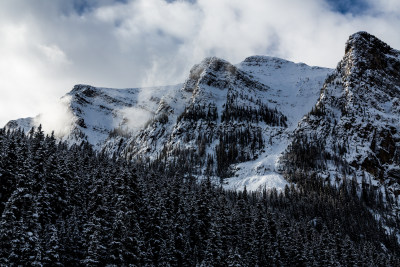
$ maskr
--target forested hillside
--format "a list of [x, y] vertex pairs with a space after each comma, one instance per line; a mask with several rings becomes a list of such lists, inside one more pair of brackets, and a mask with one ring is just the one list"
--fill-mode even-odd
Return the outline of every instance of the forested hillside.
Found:
[[[369, 212], [364, 199], [357, 196], [357, 185], [355, 181], [345, 180], [336, 188], [311, 175], [298, 180], [297, 184], [286, 187], [282, 194], [276, 191], [246, 192], [227, 191], [212, 186], [208, 179], [199, 183], [195, 178], [182, 174], [179, 169], [168, 169], [160, 162], [154, 162], [151, 166], [137, 165], [121, 160], [115, 160], [96, 152], [86, 143], [70, 146], [57, 142], [53, 136], [45, 136], [40, 127], [26, 134], [20, 130], [12, 131], [0, 130], [0, 210], [1, 214], [0, 231], [0, 266], [20, 265], [29, 266], [126, 266], [130, 264], [136, 266], [154, 265], [159, 266], [310, 266], [348, 266], [363, 265], [400, 266], [399, 247], [395, 237], [387, 234]], [[378, 209], [380, 204], [378, 200], [368, 198]]]

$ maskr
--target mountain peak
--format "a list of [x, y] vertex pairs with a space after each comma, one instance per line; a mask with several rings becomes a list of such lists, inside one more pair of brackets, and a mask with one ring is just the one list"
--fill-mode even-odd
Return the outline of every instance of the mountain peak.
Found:
[[70, 92], [70, 94], [75, 95], [81, 93], [87, 97], [94, 97], [98, 95], [97, 88], [93, 86], [89, 85], [82, 84], [78, 84], [73, 87], [73, 88]]
[[347, 53], [352, 50], [356, 49], [357, 50], [378, 50], [384, 53], [389, 53], [392, 49], [389, 45], [382, 41], [380, 39], [369, 33], [364, 31], [360, 31], [351, 35], [346, 43], [345, 49], [345, 53]]
[[[343, 81], [346, 81], [347, 85], [351, 88], [359, 87], [360, 82], [367, 85], [374, 90], [382, 91], [390, 97], [400, 97], [400, 91], [397, 89], [400, 84], [400, 51], [394, 49], [378, 38], [366, 32], [357, 32], [349, 37], [345, 47], [345, 54], [343, 59], [338, 65], [337, 70]], [[362, 94], [366, 93], [362, 90], [358, 90]]]
[[184, 90], [192, 93], [199, 83], [202, 83], [222, 89], [225, 88], [230, 76], [234, 76], [237, 72], [237, 68], [233, 65], [227, 61], [216, 57], [207, 57], [198, 64], [194, 65], [190, 71], [189, 77], [186, 81], [184, 86]]
[[235, 68], [232, 64], [225, 60], [215, 57], [208, 57], [204, 59], [203, 59], [200, 63], [193, 66], [190, 72], [190, 78], [193, 79], [197, 80], [204, 72], [216, 72], [228, 70], [229, 71]]
[[400, 53], [378, 38], [364, 31], [360, 31], [350, 36], [345, 46], [345, 56], [351, 60], [353, 65], [357, 66], [362, 69], [382, 70], [386, 70], [391, 68], [391, 61], [397, 60], [398, 62]]
[[259, 55], [254, 55], [246, 58], [245, 59], [243, 62], [268, 62], [272, 61], [281, 62], [288, 62], [290, 61], [281, 58], [269, 56]]

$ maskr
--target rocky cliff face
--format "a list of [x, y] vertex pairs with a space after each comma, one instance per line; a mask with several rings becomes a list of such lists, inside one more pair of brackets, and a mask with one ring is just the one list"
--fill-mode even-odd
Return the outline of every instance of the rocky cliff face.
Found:
[[315, 172], [324, 177], [332, 183], [340, 183], [344, 177], [351, 179], [357, 179], [363, 190], [371, 187], [381, 192], [376, 197], [382, 197], [388, 206], [392, 206], [394, 215], [398, 214], [400, 187], [400, 111], [399, 107], [400, 85], [400, 52], [390, 47], [375, 37], [365, 32], [360, 32], [351, 36], [346, 44], [345, 55], [338, 65], [336, 69], [327, 79], [322, 88], [320, 97], [317, 103], [310, 113], [302, 119], [295, 131], [293, 141], [287, 150], [282, 160], [289, 177], [294, 177], [296, 171]]

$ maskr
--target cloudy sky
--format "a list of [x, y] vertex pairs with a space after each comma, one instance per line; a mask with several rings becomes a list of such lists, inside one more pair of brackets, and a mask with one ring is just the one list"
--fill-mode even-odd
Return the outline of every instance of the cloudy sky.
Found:
[[248, 56], [257, 54], [276, 56], [298, 62], [334, 68], [343, 55], [345, 41], [350, 34], [362, 30], [370, 32], [396, 48], [400, 49], [400, 1], [396, 0], [237, 0], [189, 0], [183, 1], [160, 0], [0, 0], [0, 127], [11, 119], [35, 115], [50, 106], [71, 89], [74, 84], [83, 83], [97, 86], [121, 88], [182, 83], [193, 65], [208, 56], [217, 56], [237, 64]]

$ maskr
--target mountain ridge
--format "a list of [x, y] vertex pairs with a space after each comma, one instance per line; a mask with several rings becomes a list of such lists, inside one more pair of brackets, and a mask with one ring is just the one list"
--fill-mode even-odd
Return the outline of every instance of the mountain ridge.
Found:
[[[270, 187], [277, 186], [282, 189], [286, 183], [277, 171], [276, 161], [278, 156], [284, 149], [280, 142], [287, 144], [290, 133], [295, 127], [298, 121], [313, 105], [319, 94], [319, 88], [326, 76], [331, 70], [318, 67], [310, 67], [303, 63], [295, 63], [279, 58], [263, 56], [253, 56], [247, 58], [241, 63], [234, 65], [224, 60], [214, 57], [207, 58], [192, 68], [187, 80], [181, 85], [152, 89], [116, 89], [98, 88], [86, 85], [76, 85], [67, 95], [73, 97], [68, 105], [75, 118], [73, 130], [70, 135], [60, 138], [71, 143], [78, 143], [83, 140], [88, 141], [98, 150], [114, 155], [132, 159], [137, 158], [155, 160], [161, 153], [173, 154], [182, 149], [202, 150], [198, 176], [211, 175], [219, 178], [222, 172], [226, 172], [223, 176], [236, 176], [232, 185], [228, 183], [230, 187], [241, 189], [246, 185], [250, 189], [256, 189], [265, 183]], [[221, 164], [225, 166], [218, 171], [216, 150], [221, 136], [236, 129], [238, 125], [242, 128], [234, 134], [243, 136], [245, 132], [260, 144], [259, 148], [252, 152], [250, 140], [242, 141], [247, 144], [244, 149], [231, 147], [231, 150], [242, 150], [243, 155], [232, 156], [230, 162]], [[146, 113], [146, 119], [135, 133], [129, 126], [129, 113], [123, 113], [124, 108]], [[210, 161], [214, 161], [211, 173], [206, 174], [206, 169], [208, 153]], [[204, 143], [193, 139], [206, 136], [210, 139]], [[199, 112], [204, 114], [194, 121], [190, 117]], [[210, 120], [208, 112], [214, 112], [217, 118]], [[9, 122], [8, 127], [17, 127], [18, 122]], [[266, 149], [261, 147], [261, 142], [270, 142]], [[269, 159], [253, 162], [248, 160], [257, 158], [261, 159], [265, 157]], [[183, 131], [186, 141], [179, 137]], [[278, 183], [268, 183], [269, 178]], [[276, 119], [276, 127], [270, 124]], [[28, 125], [20, 125], [27, 131]], [[223, 148], [229, 153], [227, 145]], [[152, 92], [143, 95], [146, 90]]]
[[[358, 32], [350, 36], [345, 46], [345, 55], [334, 71], [318, 67], [310, 67], [303, 63], [294, 63], [280, 58], [265, 56], [251, 56], [236, 65], [215, 57], [210, 57], [193, 66], [185, 82], [174, 86], [148, 88], [116, 89], [103, 88], [77, 84], [66, 96], [70, 97], [68, 106], [74, 117], [72, 131], [61, 139], [73, 143], [87, 141], [100, 151], [119, 157], [144, 161], [163, 160], [173, 163], [179, 153], [188, 153], [196, 158], [195, 172], [198, 177], [212, 176], [216, 178], [225, 178], [225, 187], [241, 189], [246, 185], [250, 189], [259, 189], [262, 183], [283, 188], [286, 183], [281, 171], [293, 173], [295, 168], [291, 162], [290, 149], [300, 141], [295, 135], [314, 136], [317, 144], [316, 154], [303, 162], [312, 161], [319, 167], [324, 167], [323, 176], [340, 176], [351, 169], [360, 178], [363, 172], [355, 170], [359, 165], [366, 172], [367, 180], [371, 178], [375, 186], [382, 185], [385, 178], [391, 177], [390, 191], [397, 197], [400, 190], [397, 180], [400, 172], [396, 166], [399, 156], [398, 122], [400, 87], [400, 52], [366, 32]], [[27, 118], [9, 122], [6, 127], [12, 128], [23, 127], [27, 131], [39, 120]], [[327, 163], [318, 163], [323, 160], [312, 158], [329, 154]], [[332, 162], [339, 162], [342, 170], [338, 171]], [[243, 144], [230, 143], [238, 137]], [[334, 140], [338, 134], [338, 145]], [[225, 163], [222, 158], [230, 158]]]

